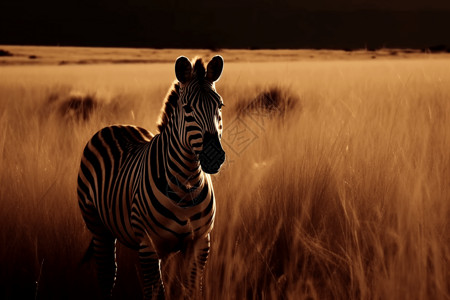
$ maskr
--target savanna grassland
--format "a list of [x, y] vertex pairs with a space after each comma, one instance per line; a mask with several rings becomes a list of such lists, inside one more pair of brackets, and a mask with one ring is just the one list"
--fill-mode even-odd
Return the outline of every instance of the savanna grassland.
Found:
[[[222, 53], [225, 60], [224, 74], [216, 86], [226, 105], [223, 110], [224, 130], [223, 144], [228, 157], [221, 172], [213, 177], [217, 201], [216, 223], [212, 235], [212, 248], [206, 271], [204, 299], [450, 299], [450, 58], [430, 55], [410, 58], [391, 57], [383, 59], [369, 59], [362, 56], [357, 59], [313, 59], [314, 51], [300, 60], [267, 57], [248, 61], [227, 60], [228, 52]], [[88, 139], [103, 126], [120, 123], [135, 124], [154, 132], [164, 96], [175, 78], [174, 65], [163, 61], [144, 64], [70, 64], [4, 65], [0, 69], [0, 299], [94, 299], [98, 298], [94, 262], [80, 263], [90, 241], [90, 235], [83, 223], [76, 200], [76, 180], [81, 152]], [[119, 245], [116, 299], [141, 299], [140, 280], [136, 254]], [[180, 279], [174, 275], [177, 255], [162, 266], [168, 296], [178, 297]]]

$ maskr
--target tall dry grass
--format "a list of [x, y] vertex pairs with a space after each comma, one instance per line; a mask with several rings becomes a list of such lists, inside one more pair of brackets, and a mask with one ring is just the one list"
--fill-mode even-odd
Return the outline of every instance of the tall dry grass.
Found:
[[[206, 272], [205, 299], [450, 299], [450, 227], [450, 160], [450, 60], [410, 60], [406, 61], [377, 61], [226, 64], [224, 74], [217, 87], [225, 102], [223, 143], [227, 154], [227, 163], [214, 180], [217, 202], [216, 224], [212, 236], [212, 249]], [[94, 264], [78, 265], [90, 239], [76, 204], [76, 176], [82, 148], [93, 133], [103, 126], [114, 123], [132, 123], [154, 131], [162, 100], [173, 78], [173, 65], [156, 65], [142, 66], [5, 67], [0, 74], [0, 294], [1, 299], [33, 298], [44, 299], [97, 298]], [[119, 246], [116, 298], [140, 298], [136, 255]], [[163, 266], [168, 294], [176, 298], [179, 278], [173, 275], [175, 256]], [[91, 99], [96, 105], [81, 106], [87, 99]]]

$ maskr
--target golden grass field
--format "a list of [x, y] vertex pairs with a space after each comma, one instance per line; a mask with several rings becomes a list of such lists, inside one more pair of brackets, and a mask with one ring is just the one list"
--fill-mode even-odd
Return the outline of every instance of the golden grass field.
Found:
[[[253, 60], [251, 51], [246, 51], [247, 59], [234, 59], [240, 55], [224, 51], [225, 67], [217, 88], [226, 105], [223, 110], [224, 128], [223, 144], [228, 157], [221, 172], [213, 177], [217, 201], [217, 213], [205, 283], [205, 299], [450, 299], [450, 57], [427, 55], [405, 58], [397, 56], [383, 59], [371, 59], [372, 53], [348, 60], [329, 52], [327, 59], [318, 59], [314, 51], [297, 60], [282, 51]], [[103, 126], [120, 123], [135, 124], [154, 132], [164, 96], [175, 78], [174, 61], [184, 50], [152, 53], [169, 57], [147, 64], [57, 64], [59, 57], [33, 65], [3, 62], [0, 72], [0, 299], [94, 299], [98, 297], [94, 263], [79, 264], [90, 241], [90, 235], [83, 223], [76, 199], [76, 180], [82, 149], [90, 137]], [[114, 299], [140, 299], [141, 295], [136, 254], [119, 245], [118, 254], [118, 275]], [[174, 275], [176, 256], [162, 267], [168, 296], [178, 297], [179, 279]], [[210, 50], [199, 53], [212, 57]]]

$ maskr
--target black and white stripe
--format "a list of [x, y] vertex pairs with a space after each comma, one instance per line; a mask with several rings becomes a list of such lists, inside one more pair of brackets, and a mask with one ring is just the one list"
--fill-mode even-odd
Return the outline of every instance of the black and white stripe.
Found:
[[143, 128], [121, 125], [106, 127], [95, 134], [87, 144], [84, 150], [79, 171], [77, 193], [82, 214], [88, 228], [93, 233], [93, 249], [98, 268], [98, 275], [101, 289], [104, 297], [110, 297], [116, 276], [115, 247], [116, 240], [129, 247], [138, 251], [144, 279], [144, 298], [164, 298], [164, 287], [161, 277], [160, 262], [171, 253], [182, 250], [189, 258], [190, 275], [184, 278], [189, 297], [195, 297], [201, 290], [202, 276], [210, 248], [210, 235], [214, 222], [216, 205], [210, 174], [217, 172], [225, 159], [225, 154], [221, 146], [222, 123], [220, 109], [223, 105], [221, 97], [216, 93], [214, 83], [220, 76], [223, 66], [223, 59], [217, 55], [208, 64], [206, 69], [200, 58], [192, 65], [186, 57], [180, 57], [176, 63], [177, 80], [168, 96], [158, 134], [153, 135]]

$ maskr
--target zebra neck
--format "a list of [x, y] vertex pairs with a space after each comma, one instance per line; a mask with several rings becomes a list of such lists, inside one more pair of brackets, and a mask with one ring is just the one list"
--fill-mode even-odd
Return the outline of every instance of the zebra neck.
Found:
[[192, 150], [182, 146], [177, 129], [169, 125], [161, 134], [160, 138], [163, 146], [162, 149], [162, 156], [164, 168], [164, 178], [167, 185], [167, 189], [166, 194], [175, 202], [181, 205], [190, 205], [194, 204], [207, 182], [205, 179], [205, 175], [202, 171], [197, 157]]

